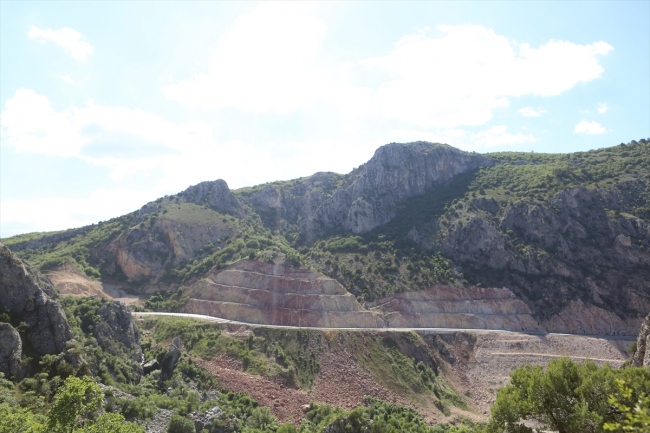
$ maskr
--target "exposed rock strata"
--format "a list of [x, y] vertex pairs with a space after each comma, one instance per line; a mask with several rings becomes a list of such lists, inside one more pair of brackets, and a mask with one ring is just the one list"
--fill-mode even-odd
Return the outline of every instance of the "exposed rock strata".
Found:
[[106, 248], [110, 259], [109, 264], [105, 269], [107, 274], [123, 274], [131, 281], [137, 281], [148, 278], [155, 280], [164, 275], [166, 267], [176, 266], [196, 257], [206, 245], [213, 245], [213, 249], [225, 246], [224, 240], [234, 235], [235, 231], [227, 224], [222, 222], [222, 218], [217, 214], [208, 210], [197, 209], [196, 212], [212, 213], [204, 219], [186, 221], [167, 218], [164, 214], [156, 219], [150, 227], [143, 227], [137, 226], [130, 229], [123, 235], [112, 241]]
[[56, 296], [56, 292], [50, 281], [34, 268], [16, 257], [4, 244], [0, 243], [0, 302], [9, 312], [27, 325], [25, 337], [34, 350], [39, 354], [57, 354], [64, 350], [67, 342], [73, 339], [73, 335], [63, 310], [57, 302], [52, 300], [50, 296]]
[[413, 328], [446, 327], [464, 329], [499, 329], [517, 331], [541, 331], [540, 324], [533, 318], [531, 310], [508, 289], [484, 288], [473, 287], [463, 288], [444, 286], [437, 286], [423, 291], [402, 293], [377, 301], [373, 310], [381, 312], [388, 327]]
[[208, 315], [252, 323], [280, 325], [328, 327], [382, 327], [384, 322], [375, 314], [364, 310], [357, 300], [336, 281], [305, 268], [294, 268], [286, 263], [270, 264], [258, 261], [243, 260], [224, 270], [211, 273], [190, 287], [187, 293], [191, 299], [184, 308], [184, 312]]

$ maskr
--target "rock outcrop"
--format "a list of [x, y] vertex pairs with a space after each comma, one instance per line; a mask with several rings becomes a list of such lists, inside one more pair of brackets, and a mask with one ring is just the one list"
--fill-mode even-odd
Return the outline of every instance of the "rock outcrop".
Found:
[[67, 342], [73, 339], [73, 335], [63, 310], [59, 304], [51, 298], [56, 292], [50, 281], [34, 268], [16, 257], [4, 244], [0, 243], [0, 303], [16, 318], [27, 325], [25, 336], [27, 341], [37, 354], [57, 354], [64, 350]]
[[552, 327], [560, 327], [569, 332], [596, 334], [610, 334], [614, 329], [634, 336], [644, 313], [650, 310], [650, 294], [647, 282], [650, 281], [650, 251], [642, 245], [650, 243], [650, 223], [630, 214], [609, 210], [606, 206], [616, 206], [625, 210], [625, 203], [615, 203], [615, 198], [622, 201], [627, 195], [600, 190], [593, 191], [583, 187], [575, 187], [560, 192], [545, 202], [522, 200], [501, 208], [486, 200], [471, 202], [451, 221], [444, 225], [437, 221], [431, 226], [419, 227], [412, 232], [411, 238], [426, 248], [442, 251], [469, 280], [494, 287], [509, 287], [517, 296], [531, 306], [533, 313]]
[[171, 379], [174, 369], [182, 353], [183, 348], [181, 340], [177, 336], [172, 342], [169, 347], [168, 351], [165, 355], [162, 361], [161, 370], [161, 380], [164, 381]]
[[380, 147], [368, 162], [348, 175], [348, 184], [340, 188], [328, 199], [323, 204], [319, 214], [312, 217], [319, 219], [324, 229], [334, 228], [340, 225], [345, 229], [354, 233], [364, 233], [388, 222], [396, 215], [397, 205], [414, 196], [423, 194], [429, 188], [443, 185], [459, 174], [493, 164], [490, 159], [476, 154], [470, 154], [445, 145], [422, 142], [404, 144], [394, 143]]
[[212, 271], [189, 288], [186, 293], [191, 299], [183, 308], [183, 312], [208, 315], [251, 323], [296, 326], [329, 327], [382, 327], [384, 322], [375, 314], [364, 310], [355, 297], [336, 281], [306, 268], [296, 268], [282, 260], [272, 264], [251, 260], [242, 260], [223, 270]]
[[240, 203], [230, 190], [226, 182], [221, 179], [217, 179], [219, 180], [202, 182], [186, 189], [181, 195], [185, 200], [199, 205], [208, 204], [211, 208], [220, 212], [235, 215], [241, 215], [242, 207]]
[[106, 248], [107, 264], [104, 268], [104, 272], [108, 275], [124, 275], [131, 281], [140, 281], [147, 278], [154, 281], [163, 276], [167, 267], [172, 267], [194, 259], [201, 254], [210, 253], [203, 250], [208, 244], [217, 249], [225, 246], [225, 240], [236, 234], [236, 230], [229, 224], [224, 222], [222, 216], [208, 209], [194, 208], [194, 218], [188, 220], [170, 218], [163, 214], [157, 217], [149, 227], [136, 226], [129, 229], [122, 235], [113, 240]]
[[530, 308], [522, 301], [516, 298], [510, 290], [506, 289], [469, 287], [465, 288], [446, 286], [437, 286], [423, 291], [401, 293], [376, 301], [372, 310], [380, 312], [387, 326], [398, 328], [432, 328], [445, 327], [463, 329], [499, 329], [515, 331], [542, 331], [540, 325], [533, 317]]
[[23, 374], [23, 369], [21, 365], [22, 351], [22, 344], [19, 333], [8, 323], [0, 323], [0, 372], [4, 373], [12, 378], [21, 379]]
[[491, 159], [475, 154], [464, 152], [446, 145], [423, 142], [405, 143], [393, 143], [380, 147], [368, 162], [344, 176], [333, 173], [319, 173], [284, 187], [266, 186], [248, 199], [268, 227], [279, 228], [281, 220], [298, 226], [304, 241], [309, 242], [328, 232], [341, 229], [355, 233], [365, 233], [392, 220], [397, 214], [398, 206], [409, 198], [422, 194], [428, 189], [445, 184], [457, 175], [493, 164]]
[[113, 354], [128, 353], [133, 361], [141, 362], [143, 354], [140, 343], [140, 333], [134, 322], [131, 312], [127, 306], [121, 302], [114, 301], [105, 303], [99, 308], [98, 313], [101, 319], [96, 327], [94, 331], [94, 335], [101, 347], [108, 352]]
[[215, 406], [204, 412], [194, 412], [188, 415], [189, 419], [194, 422], [196, 432], [201, 432], [204, 430], [211, 431], [210, 427], [212, 427], [215, 420], [220, 420], [223, 416], [223, 411], [217, 406]]
[[636, 367], [650, 367], [650, 313], [645, 318], [640, 328], [637, 340], [637, 347], [632, 359], [632, 365]]

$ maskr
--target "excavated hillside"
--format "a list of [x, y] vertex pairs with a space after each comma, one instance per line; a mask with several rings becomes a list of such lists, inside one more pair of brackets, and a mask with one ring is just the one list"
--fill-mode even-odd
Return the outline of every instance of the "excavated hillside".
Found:
[[[650, 142], [645, 139], [609, 148], [571, 154], [498, 153], [482, 155], [464, 152], [446, 145], [421, 142], [403, 144], [393, 143], [379, 148], [370, 160], [348, 174], [318, 173], [309, 177], [231, 191], [223, 180], [204, 182], [175, 195], [163, 197], [130, 214], [91, 226], [63, 232], [27, 234], [4, 240], [13, 251], [53, 276], [72, 265], [88, 277], [89, 294], [95, 281], [118, 292], [144, 297], [162, 290], [158, 304], [260, 323], [328, 324], [358, 326], [427, 326], [485, 328], [612, 335], [635, 335], [650, 306]], [[185, 293], [169, 304], [162, 301], [179, 288]], [[280, 255], [287, 265], [278, 265]], [[68, 285], [81, 292], [81, 286]]]

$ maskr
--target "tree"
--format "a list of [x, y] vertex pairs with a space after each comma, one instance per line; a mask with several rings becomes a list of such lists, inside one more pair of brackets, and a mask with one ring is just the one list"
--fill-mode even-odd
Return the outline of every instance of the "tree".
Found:
[[97, 415], [101, 407], [103, 399], [103, 394], [101, 390], [89, 377], [85, 376], [81, 378], [70, 376], [65, 381], [63, 385], [57, 392], [54, 398], [54, 404], [48, 415], [48, 431], [65, 433], [72, 432], [77, 427], [81, 426], [86, 419], [94, 419]]
[[605, 431], [642, 433], [650, 431], [650, 396], [642, 392], [635, 400], [634, 394], [634, 390], [630, 385], [630, 383], [622, 379], [617, 379], [618, 390], [616, 394], [610, 396], [609, 403], [624, 415], [623, 421], [608, 422], [604, 424]]
[[41, 416], [34, 414], [27, 409], [8, 404], [0, 404], [0, 427], [0, 433], [45, 433], [45, 419]]
[[545, 371], [541, 366], [522, 366], [511, 373], [511, 383], [498, 391], [496, 401], [492, 408], [492, 415], [488, 428], [489, 432], [525, 433], [534, 431], [525, 425], [525, 421], [532, 420], [539, 423], [546, 429], [564, 433], [603, 432], [603, 424], [620, 421], [625, 417], [620, 411], [614, 411], [608, 396], [615, 394], [618, 389], [616, 379], [621, 378], [633, 383], [635, 387], [632, 393], [637, 396], [641, 393], [650, 391], [650, 371], [642, 368], [627, 368], [616, 370], [607, 364], [599, 369], [594, 362], [576, 363], [568, 358], [550, 361]]
[[[38, 433], [47, 431], [49, 433], [144, 433], [144, 429], [136, 424], [125, 421], [123, 415], [108, 413], [98, 416], [102, 409], [103, 394], [99, 386], [88, 377], [78, 378], [70, 375], [59, 389], [54, 398], [54, 403], [48, 415], [47, 429], [24, 430], [25, 433]], [[13, 432], [18, 431], [23, 432], [23, 430], [8, 430]], [[0, 428], [0, 433], [4, 432]]]
[[84, 426], [83, 428], [74, 430], [74, 433], [145, 433], [145, 429], [135, 423], [125, 422], [124, 417], [118, 414], [111, 413], [107, 413], [100, 416], [95, 423], [90, 423]]

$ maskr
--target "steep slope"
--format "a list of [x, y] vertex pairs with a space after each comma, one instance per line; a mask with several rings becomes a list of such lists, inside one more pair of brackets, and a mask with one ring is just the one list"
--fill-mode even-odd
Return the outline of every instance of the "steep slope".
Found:
[[208, 315], [252, 323], [279, 325], [321, 327], [382, 327], [385, 323], [375, 314], [363, 310], [357, 300], [336, 281], [303, 267], [295, 267], [280, 258], [271, 263], [248, 260], [242, 260], [223, 270], [211, 272], [188, 288], [186, 294], [192, 299], [183, 308], [184, 312]]
[[61, 353], [66, 347], [66, 343], [73, 339], [72, 331], [68, 323], [64, 312], [59, 303], [52, 299], [57, 297], [57, 293], [49, 280], [30, 265], [17, 258], [4, 244], [0, 243], [0, 306], [4, 309], [15, 324], [23, 323], [24, 334], [31, 349], [39, 355]]
[[[512, 326], [516, 329], [540, 329], [591, 334], [634, 334], [650, 307], [650, 143], [645, 139], [614, 147], [572, 154], [497, 153], [480, 156], [439, 144], [424, 143], [390, 144], [379, 148], [371, 160], [346, 175], [319, 172], [313, 176], [230, 191], [224, 181], [203, 182], [180, 193], [153, 201], [138, 211], [97, 225], [58, 233], [22, 235], [5, 241], [23, 258], [46, 270], [69, 262], [93, 278], [134, 291], [147, 292], [191, 287], [194, 299], [203, 299], [198, 286], [208, 290], [207, 281], [243, 260], [263, 261], [272, 252], [337, 281], [364, 308], [385, 303], [374, 312], [410, 323], [475, 323], [479, 326]], [[277, 309], [277, 293], [255, 302], [246, 299], [246, 314], [266, 324]], [[438, 298], [442, 286], [456, 288], [452, 297], [467, 309], [443, 321], [444, 300]], [[413, 309], [414, 302], [428, 305], [429, 319]], [[245, 273], [244, 288], [255, 289], [252, 273]], [[500, 319], [487, 321], [490, 307]], [[417, 295], [407, 293], [427, 289], [416, 302]], [[490, 299], [481, 288], [494, 288]], [[222, 299], [208, 302], [227, 302], [226, 289]], [[468, 320], [456, 322], [465, 313]]]

